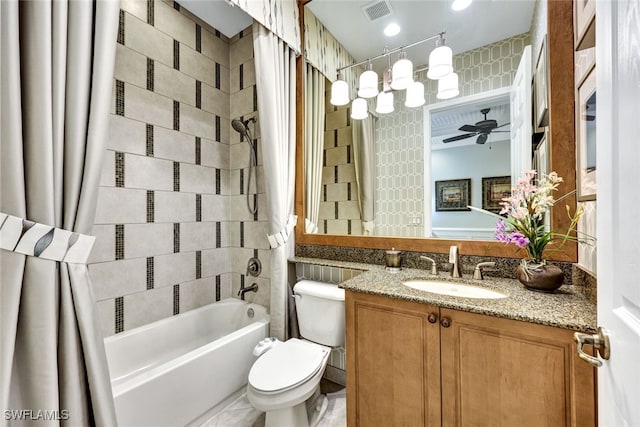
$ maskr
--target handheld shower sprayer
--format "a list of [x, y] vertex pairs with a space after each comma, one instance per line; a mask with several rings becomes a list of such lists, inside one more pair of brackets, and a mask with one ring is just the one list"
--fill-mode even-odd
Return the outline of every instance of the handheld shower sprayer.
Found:
[[251, 204], [250, 197], [250, 191], [252, 176], [254, 177], [256, 184], [256, 193], [257, 191], [257, 148], [250, 131], [248, 125], [251, 122], [256, 122], [256, 117], [252, 117], [246, 120], [238, 119], [233, 119], [231, 123], [234, 130], [235, 130], [248, 141], [250, 148], [249, 170], [248, 175], [246, 196], [247, 206], [250, 213], [255, 215], [258, 209], [257, 198], [257, 193], [255, 196], [253, 207]]

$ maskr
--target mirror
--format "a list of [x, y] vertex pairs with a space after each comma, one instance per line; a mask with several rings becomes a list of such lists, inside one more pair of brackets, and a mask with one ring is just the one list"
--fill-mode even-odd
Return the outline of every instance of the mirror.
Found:
[[[377, 140], [376, 156], [380, 157], [397, 158], [397, 163], [389, 167], [387, 173], [401, 178], [398, 184], [388, 185], [392, 181], [390, 177], [376, 177], [376, 192], [396, 192], [404, 199], [420, 205], [420, 210], [413, 213], [401, 206], [391, 206], [390, 211], [395, 209], [396, 216], [393, 220], [403, 231], [399, 232], [375, 231], [375, 235], [384, 237], [359, 236], [355, 237], [338, 235], [351, 232], [352, 236], [362, 231], [362, 226], [356, 218], [341, 219], [340, 212], [350, 212], [338, 202], [339, 194], [349, 194], [349, 186], [354, 194], [355, 181], [350, 185], [330, 185], [331, 184], [345, 184], [334, 178], [334, 182], [325, 184], [322, 197], [323, 211], [326, 216], [318, 225], [321, 233], [325, 232], [329, 235], [315, 234], [307, 234], [298, 229], [297, 243], [320, 244], [377, 248], [386, 248], [390, 246], [437, 252], [446, 252], [450, 244], [457, 243], [463, 253], [474, 253], [480, 255], [489, 254], [508, 256], [513, 256], [513, 252], [497, 244], [489, 238], [485, 241], [478, 240], [477, 236], [445, 235], [443, 240], [422, 237], [437, 234], [425, 229], [426, 224], [424, 203], [429, 197], [421, 194], [427, 188], [417, 176], [425, 176], [425, 171], [432, 168], [424, 168], [425, 151], [424, 130], [425, 126], [423, 108], [410, 109], [403, 106], [404, 98], [402, 93], [395, 102], [396, 112], [392, 115], [384, 116], [380, 115], [375, 121], [378, 135], [386, 136], [390, 143], [385, 154]], [[461, 77], [460, 89], [461, 93], [459, 98], [493, 90], [497, 87], [507, 88], [513, 80], [513, 74], [518, 65], [514, 59], [521, 52], [524, 45], [541, 38], [545, 32], [545, 27], [538, 24], [529, 26], [535, 34], [529, 32], [525, 34], [519, 33], [509, 37], [491, 41], [484, 34], [480, 46], [473, 46], [471, 51], [457, 51], [454, 42], [449, 42], [454, 36], [449, 37], [449, 32], [454, 32], [457, 37], [462, 29], [452, 25], [449, 18], [448, 22], [453, 30], [447, 29], [447, 42], [454, 50], [454, 67]], [[548, 19], [546, 31], [548, 34], [550, 71], [549, 76], [549, 88], [559, 87], [558, 72], [554, 72], [554, 49], [558, 46], [557, 53], [566, 57], [566, 51], [574, 49], [572, 44], [566, 42], [565, 34], [555, 34], [566, 30], [567, 23], [556, 22], [551, 11], [555, 6], [545, 3], [540, 14], [546, 16], [533, 18], [544, 23]], [[550, 168], [567, 178], [568, 186], [575, 182], [575, 164], [567, 162], [568, 158], [558, 162], [554, 162], [560, 151], [549, 148]], [[334, 141], [334, 146], [325, 151], [325, 168], [342, 168], [342, 165], [334, 164], [342, 151], [348, 156], [354, 153]], [[334, 131], [332, 137], [338, 134], [338, 128], [331, 129], [331, 125], [337, 121], [337, 116], [347, 117], [347, 112], [348, 106], [335, 108], [327, 102], [329, 109], [325, 117], [328, 132]], [[565, 138], [571, 132], [570, 149], [564, 146], [563, 150], [569, 153], [573, 150], [573, 124], [572, 113], [565, 116], [571, 119], [571, 125], [560, 129], [550, 117], [550, 130], [548, 140], [550, 147], [554, 136], [553, 127], [558, 132], [562, 131]], [[423, 76], [415, 76], [425, 83], [425, 94], [428, 106], [436, 103], [434, 84]], [[296, 210], [299, 216], [304, 210], [304, 192], [300, 185], [297, 191]], [[567, 103], [567, 96], [572, 96], [570, 91], [555, 94], [555, 102]], [[467, 42], [476, 37], [480, 38], [477, 29], [472, 27], [470, 33], [463, 37]], [[408, 160], [417, 158], [423, 161], [422, 166], [411, 169]], [[449, 2], [427, 1], [430, 7], [441, 7], [445, 2], [447, 7]], [[430, 197], [432, 203], [431, 209], [432, 219], [436, 219], [435, 197]], [[493, 173], [487, 172], [487, 178], [509, 175], [497, 171]], [[306, 7], [329, 2], [328, 0], [312, 0]], [[406, 122], [389, 131], [389, 122], [398, 124], [403, 118]], [[477, 207], [483, 202], [476, 196], [471, 203]], [[416, 62], [415, 68], [425, 63], [430, 47], [424, 54], [424, 62]], [[576, 256], [570, 252], [567, 256], [560, 255], [559, 258], [572, 259]], [[497, 2], [474, 2], [478, 7]], [[505, 75], [492, 75], [493, 70], [500, 72], [506, 69]], [[481, 180], [476, 179], [474, 183], [477, 188], [482, 188]], [[384, 219], [376, 214], [376, 222], [382, 225]], [[561, 220], [551, 217], [552, 224], [561, 224]], [[552, 117], [563, 112], [550, 109]], [[365, 39], [373, 46], [373, 35]], [[533, 10], [530, 15], [525, 20], [532, 23]], [[435, 190], [435, 179], [428, 185]], [[486, 16], [476, 10], [474, 16]], [[554, 96], [550, 95], [550, 105], [554, 104]], [[330, 83], [326, 84], [326, 91], [330, 91]], [[364, 39], [355, 35], [351, 34], [351, 38]], [[570, 74], [572, 88], [573, 82], [573, 74], [564, 72]], [[392, 6], [404, 2], [391, 2]], [[336, 218], [335, 227], [330, 223]], [[512, 2], [500, 2], [502, 6]], [[303, 181], [299, 174], [298, 184]], [[380, 51], [382, 47], [371, 47]], [[326, 22], [327, 29], [332, 24]], [[491, 61], [493, 53], [496, 60]], [[398, 45], [389, 43], [393, 48]], [[560, 96], [566, 97], [560, 102]], [[346, 14], [340, 13], [343, 19]], [[300, 165], [303, 157], [299, 157]], [[376, 56], [373, 52], [369, 57]], [[482, 119], [480, 115], [476, 122]], [[413, 5], [419, 4], [414, 0]], [[569, 24], [570, 35], [572, 28]], [[458, 178], [464, 178], [459, 174]], [[347, 123], [351, 120], [346, 118]], [[531, 149], [530, 158], [533, 153]], [[441, 25], [438, 29], [443, 29]]]

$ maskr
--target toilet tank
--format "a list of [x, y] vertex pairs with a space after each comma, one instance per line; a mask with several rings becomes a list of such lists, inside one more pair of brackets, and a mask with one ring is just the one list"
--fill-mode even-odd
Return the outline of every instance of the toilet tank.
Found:
[[345, 311], [344, 304], [345, 294], [344, 290], [333, 284], [307, 280], [302, 280], [294, 286], [295, 301], [300, 333], [303, 338], [316, 343], [332, 347], [344, 346], [345, 322]]

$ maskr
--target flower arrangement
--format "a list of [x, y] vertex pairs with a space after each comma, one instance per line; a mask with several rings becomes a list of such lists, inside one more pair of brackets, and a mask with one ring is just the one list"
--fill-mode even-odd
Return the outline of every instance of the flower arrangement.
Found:
[[576, 241], [587, 242], [590, 238], [578, 238], [577, 225], [583, 213], [583, 209], [580, 204], [572, 216], [569, 206], [566, 207], [570, 222], [568, 229], [564, 234], [545, 228], [544, 218], [554, 204], [571, 194], [569, 193], [556, 200], [552, 194], [563, 180], [555, 171], [541, 177], [534, 184], [537, 174], [537, 170], [528, 170], [512, 189], [511, 196], [502, 199], [502, 209], [499, 215], [488, 211], [470, 206], [471, 209], [499, 217], [495, 233], [496, 240], [509, 244], [513, 244], [527, 253], [527, 257], [522, 264], [526, 270], [534, 270], [546, 264], [544, 254], [546, 250], [559, 250], [568, 241]]

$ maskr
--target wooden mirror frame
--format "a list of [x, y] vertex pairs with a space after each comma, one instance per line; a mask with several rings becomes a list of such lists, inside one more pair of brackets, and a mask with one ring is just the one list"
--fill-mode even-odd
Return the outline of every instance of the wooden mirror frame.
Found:
[[[562, 195], [576, 189], [575, 153], [574, 64], [573, 0], [554, 0], [547, 2], [547, 21], [549, 129], [549, 170], [557, 172], [564, 180], [557, 194]], [[299, 219], [295, 234], [297, 244], [383, 249], [395, 248], [400, 250], [439, 253], [448, 253], [451, 245], [458, 246], [460, 253], [466, 255], [490, 256], [514, 258], [518, 257], [514, 247], [496, 241], [456, 240], [425, 238], [381, 237], [377, 236], [310, 234], [304, 232], [305, 205], [304, 200], [304, 85], [303, 81], [304, 69], [304, 59], [299, 57], [297, 61], [296, 127], [297, 131], [295, 211]], [[573, 195], [566, 198], [561, 205], [551, 211], [551, 227], [556, 230], [566, 230], [570, 223], [564, 207], [565, 203], [575, 210], [577, 198]], [[569, 241], [561, 251], [548, 254], [548, 259], [558, 261], [577, 262], [577, 244]], [[300, 28], [304, 28], [304, 5], [311, 0], [298, 0], [300, 11]], [[304, 32], [302, 31], [302, 45], [304, 48]]]

